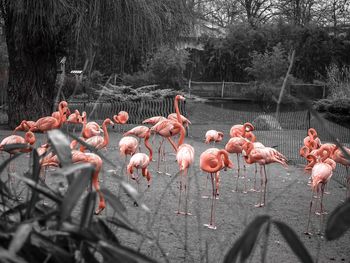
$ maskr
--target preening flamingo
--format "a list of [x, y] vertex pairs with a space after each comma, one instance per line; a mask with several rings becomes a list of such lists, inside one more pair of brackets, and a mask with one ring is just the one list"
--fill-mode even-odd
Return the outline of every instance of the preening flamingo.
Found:
[[152, 178], [150, 173], [147, 168], [150, 162], [150, 159], [148, 155], [144, 153], [135, 153], [131, 158], [127, 167], [127, 170], [130, 175], [131, 175], [132, 179], [136, 180], [136, 181], [138, 184], [138, 191], [139, 189], [139, 178], [134, 176], [133, 171], [134, 173], [133, 169], [136, 168], [137, 170], [141, 169], [143, 177], [145, 177], [147, 181], [148, 187], [150, 187], [151, 179]]
[[[312, 150], [314, 149], [318, 149], [321, 145], [321, 142], [315, 129], [313, 128], [309, 128], [307, 134], [308, 132], [308, 136], [304, 138], [303, 142], [305, 146]], [[311, 143], [314, 142], [315, 142], [315, 144]]]
[[59, 114], [55, 114], [55, 117], [50, 116], [39, 118], [35, 123], [30, 129], [30, 131], [34, 131], [46, 132], [50, 130], [60, 128], [64, 120], [64, 116], [67, 111], [68, 107], [68, 106], [67, 102], [63, 101], [62, 100], [59, 104]]
[[245, 137], [245, 133], [248, 132], [254, 131], [254, 126], [250, 123], [248, 122], [242, 125], [240, 124], [236, 125], [233, 125], [230, 130], [230, 137]]
[[142, 123], [143, 124], [147, 124], [154, 125], [159, 122], [165, 120], [166, 118], [162, 116], [155, 116], [144, 120]]
[[[108, 118], [103, 121], [102, 127], [104, 134], [104, 136], [97, 135], [89, 138], [85, 141], [88, 144], [96, 148], [97, 149], [101, 149], [106, 148], [109, 143], [109, 136], [107, 128], [107, 125], [113, 125], [115, 124], [111, 121], [112, 120]], [[82, 145], [80, 148], [80, 151], [84, 152], [86, 149], [86, 147]]]
[[113, 119], [116, 124], [124, 124], [128, 121], [129, 117], [129, 114], [125, 111], [120, 111], [118, 114], [113, 116]]
[[121, 156], [125, 156], [125, 165], [127, 165], [127, 156], [130, 155], [130, 156], [134, 155], [138, 147], [138, 141], [136, 138], [129, 136], [125, 136], [124, 138], [123, 136], [119, 142], [119, 146], [120, 154]]
[[[346, 193], [346, 198], [350, 197], [350, 176], [349, 171], [350, 161], [345, 155], [343, 151], [337, 146], [332, 150], [331, 157], [336, 163], [343, 164], [341, 165], [345, 166], [347, 174], [346, 181], [346, 188], [347, 186]], [[346, 154], [350, 155], [350, 149], [346, 147], [343, 147], [343, 149], [348, 153]]]
[[223, 132], [218, 131], [214, 130], [208, 130], [205, 135], [205, 143], [208, 144], [212, 141], [215, 143], [217, 142], [221, 142], [224, 136]]
[[87, 122], [87, 115], [85, 111], [81, 114], [83, 125], [82, 132], [81, 134], [83, 138], [87, 139], [94, 136], [99, 135], [100, 135], [101, 131], [102, 131], [98, 123], [94, 122]]
[[29, 131], [31, 127], [34, 127], [32, 126], [36, 123], [34, 121], [30, 121], [24, 120], [20, 123], [20, 125], [15, 128], [13, 132], [13, 134], [17, 131]]
[[[256, 163], [260, 164], [261, 184], [261, 188], [259, 202], [255, 207], [262, 207], [265, 205], [266, 197], [267, 181], [267, 177], [265, 165], [272, 163], [278, 163], [282, 165], [286, 168], [288, 167], [286, 157], [275, 149], [270, 147], [258, 148], [254, 148], [254, 144], [251, 142], [246, 142], [243, 146], [243, 154], [245, 161], [249, 164]], [[264, 192], [263, 197], [263, 202], [262, 199], [262, 191]], [[261, 172], [263, 168], [264, 172]], [[264, 191], [263, 188], [263, 184], [264, 186]]]
[[123, 136], [126, 136], [133, 135], [139, 138], [139, 152], [140, 150], [140, 141], [143, 137], [145, 146], [150, 152], [150, 161], [152, 161], [153, 155], [152, 147], [151, 146], [149, 142], [150, 135], [151, 133], [150, 128], [149, 128], [145, 126], [137, 126], [123, 134]]
[[[226, 168], [233, 168], [233, 163], [229, 159], [227, 150], [220, 150], [216, 148], [210, 148], [203, 152], [200, 156], [200, 166], [201, 170], [205, 172], [210, 173], [211, 177], [212, 187], [211, 213], [209, 224], [204, 225], [211, 229], [216, 229], [215, 220], [215, 207], [217, 191], [219, 176], [219, 170]], [[215, 176], [215, 182], [214, 184], [214, 174]]]
[[[180, 114], [182, 126], [183, 125], [185, 128], [189, 126], [189, 124], [192, 124], [187, 118]], [[177, 113], [172, 113], [168, 115], [168, 119], [172, 120], [177, 121]]]
[[[311, 174], [312, 180], [311, 186], [312, 192], [310, 203], [308, 220], [307, 227], [305, 234], [309, 234], [309, 227], [311, 215], [312, 206], [313, 202], [313, 193], [316, 192], [318, 196], [320, 190], [321, 191], [320, 212], [317, 212], [317, 214], [321, 215], [325, 213], [323, 207], [323, 198], [325, 186], [329, 181], [335, 168], [336, 164], [332, 159], [328, 158], [330, 155], [330, 151], [326, 148], [322, 153], [322, 158], [318, 161], [314, 155], [308, 155], [307, 158], [310, 163], [309, 164], [312, 168]], [[324, 151], [327, 151], [326, 155], [324, 155]]]

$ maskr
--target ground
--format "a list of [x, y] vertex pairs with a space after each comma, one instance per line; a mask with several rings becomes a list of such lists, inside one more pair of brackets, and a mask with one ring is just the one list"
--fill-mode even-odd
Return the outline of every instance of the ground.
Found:
[[[190, 180], [188, 206], [192, 216], [185, 216], [176, 214], [178, 197], [178, 178], [174, 178], [178, 171], [174, 156], [169, 146], [167, 146], [167, 170], [170, 175], [156, 173], [156, 162], [152, 163], [150, 169], [152, 176], [152, 182], [151, 187], [147, 189], [145, 180], [140, 180], [140, 190], [143, 194], [142, 200], [149, 208], [151, 212], [146, 214], [140, 207], [135, 207], [130, 199], [119, 188], [116, 176], [106, 171], [115, 170], [120, 174], [124, 159], [119, 156], [118, 145], [122, 133], [119, 129], [110, 131], [110, 145], [107, 152], [101, 151], [117, 166], [113, 167], [105, 165], [100, 177], [101, 187], [106, 188], [120, 197], [127, 207], [127, 215], [130, 221], [145, 234], [154, 238], [145, 240], [140, 236], [122, 229], [115, 229], [115, 233], [122, 243], [153, 257], [161, 262], [222, 262], [225, 254], [242, 233], [246, 225], [250, 223], [257, 215], [268, 214], [274, 219], [284, 222], [293, 228], [316, 262], [350, 262], [350, 252], [348, 248], [350, 235], [349, 231], [340, 239], [330, 242], [326, 241], [323, 235], [324, 223], [327, 219], [327, 214], [320, 225], [320, 218], [313, 214], [311, 228], [314, 235], [308, 236], [303, 234], [306, 228], [310, 197], [310, 188], [307, 184], [308, 178], [301, 166], [290, 165], [287, 170], [278, 165], [271, 165], [267, 166], [268, 180], [268, 205], [264, 208], [254, 208], [259, 193], [251, 192], [245, 194], [241, 192], [231, 192], [235, 188], [237, 169], [237, 162], [235, 156], [231, 157], [235, 165], [234, 170], [221, 171], [220, 194], [216, 204], [216, 218], [217, 230], [206, 229], [202, 224], [209, 223], [211, 199], [204, 199], [200, 197], [205, 191], [206, 175], [199, 170], [199, 155], [206, 149], [213, 146], [202, 143], [205, 132], [201, 126], [194, 125], [190, 131], [190, 135], [185, 141], [195, 147], [195, 163], [189, 175]], [[298, 262], [298, 260], [275, 227], [271, 227], [271, 234], [268, 239], [267, 262]], [[327, 211], [333, 210], [345, 196], [345, 189], [335, 181], [331, 181], [329, 188], [330, 194], [325, 196], [325, 206]], [[47, 178], [48, 186], [56, 188], [59, 181], [65, 182], [65, 178], [53, 175], [49, 172]], [[24, 156], [16, 160], [16, 168], [18, 172], [24, 172], [30, 159]], [[251, 262], [261, 262], [262, 238], [251, 257]], [[254, 179], [254, 166], [247, 167], [248, 189], [252, 188], [252, 183]], [[113, 216], [113, 209], [108, 205], [100, 216]], [[8, 130], [0, 130], [0, 139], [12, 133]], [[227, 134], [229, 125], [216, 126]], [[243, 188], [245, 179], [239, 179], [239, 190]], [[74, 212], [78, 215], [81, 204], [77, 204]], [[38, 137], [39, 142], [45, 141], [41, 133]], [[224, 147], [224, 142], [215, 146], [220, 148]], [[129, 124], [124, 130], [133, 127]], [[136, 187], [135, 181], [130, 182]], [[165, 169], [162, 164], [161, 169]], [[321, 230], [321, 234], [316, 234]]]

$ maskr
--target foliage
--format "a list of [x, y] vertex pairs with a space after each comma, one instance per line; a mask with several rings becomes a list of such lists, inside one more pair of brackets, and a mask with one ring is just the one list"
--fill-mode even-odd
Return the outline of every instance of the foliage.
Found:
[[281, 46], [281, 43], [280, 43], [273, 47], [271, 52], [267, 51], [263, 53], [258, 53], [257, 51], [253, 51], [250, 55], [252, 60], [252, 66], [246, 68], [247, 73], [252, 76], [258, 81], [266, 81], [273, 82], [279, 79], [284, 76], [287, 70], [288, 66], [288, 62], [285, 55], [285, 52]]
[[333, 99], [337, 99], [346, 98], [350, 99], [350, 67], [346, 66], [341, 67], [341, 68], [335, 64], [331, 64], [330, 66], [326, 68], [327, 72], [327, 80], [326, 78], [327, 85], [329, 89], [329, 98]]
[[188, 61], [189, 53], [184, 50], [177, 50], [166, 47], [161, 47], [147, 62], [147, 69], [155, 78], [156, 84], [160, 84], [163, 88], [168, 88], [181, 89], [184, 79], [183, 72], [185, 70], [186, 64]]
[[350, 127], [350, 99], [344, 99], [326, 99], [320, 100], [314, 103], [314, 109], [319, 112], [323, 113], [324, 118], [347, 127]]
[[149, 71], [145, 72], [143, 71], [139, 71], [132, 74], [124, 74], [122, 78], [122, 83], [125, 85], [132, 86], [136, 88], [146, 85], [150, 85], [156, 83], [155, 76]]
[[[39, 181], [40, 166], [38, 153], [34, 149], [33, 156], [32, 169], [23, 175], [11, 174], [26, 184], [27, 197], [24, 201], [19, 200], [3, 181], [0, 181], [0, 194], [2, 202], [2, 209], [0, 215], [0, 245], [1, 249], [0, 262], [101, 262], [101, 259], [105, 262], [155, 262], [155, 260], [122, 245], [112, 229], [111, 225], [119, 227], [136, 234], [142, 236], [141, 232], [127, 219], [125, 207], [118, 197], [106, 190], [102, 189], [105, 198], [115, 212], [113, 217], [93, 217], [96, 196], [96, 192], [89, 192], [86, 196], [82, 195], [89, 183], [89, 178], [95, 168], [89, 164], [71, 164], [69, 142], [63, 133], [57, 130], [49, 133], [50, 142], [61, 161], [62, 167], [55, 173], [68, 178], [68, 191], [53, 189]], [[123, 181], [121, 177], [117, 177], [122, 188], [131, 196], [135, 197], [143, 210], [147, 208], [137, 199], [136, 190], [130, 185]], [[83, 198], [81, 211], [77, 214], [72, 211], [77, 202]], [[0, 173], [4, 170], [5, 166], [14, 159], [14, 157], [0, 166]], [[47, 206], [42, 205], [44, 199], [49, 202]], [[109, 160], [101, 156], [107, 162]]]

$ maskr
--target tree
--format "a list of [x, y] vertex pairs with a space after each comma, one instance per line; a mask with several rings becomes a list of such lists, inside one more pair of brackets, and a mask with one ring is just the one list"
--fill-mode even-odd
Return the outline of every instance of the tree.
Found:
[[9, 127], [14, 127], [23, 119], [29, 119], [34, 120], [42, 116], [47, 116], [53, 108], [55, 95], [56, 69], [60, 56], [65, 55], [73, 45], [78, 51], [83, 50], [92, 68], [93, 60], [103, 53], [103, 48], [107, 46], [115, 47], [115, 52], [109, 56], [110, 60], [118, 61], [122, 66], [132, 63], [135, 58], [134, 54], [141, 56], [161, 44], [173, 42], [190, 21], [190, 16], [185, 0], [93, 0], [89, 1], [79, 0], [1, 0], [1, 13], [5, 23], [5, 32], [8, 49], [9, 61], [8, 104]]

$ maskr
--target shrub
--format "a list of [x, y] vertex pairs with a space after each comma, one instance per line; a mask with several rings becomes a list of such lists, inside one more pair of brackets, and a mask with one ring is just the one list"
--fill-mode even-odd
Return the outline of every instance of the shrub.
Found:
[[329, 88], [330, 93], [329, 96], [332, 99], [346, 98], [350, 98], [350, 68], [346, 66], [341, 67], [343, 68], [338, 67], [336, 64], [332, 64], [326, 69], [327, 73], [327, 85]]
[[285, 52], [280, 43], [273, 47], [272, 51], [267, 51], [267, 50], [263, 53], [259, 53], [254, 51], [250, 54], [252, 61], [252, 66], [245, 69], [248, 73], [254, 77], [258, 81], [264, 81], [273, 82], [279, 79], [284, 76], [287, 70], [288, 66], [288, 62], [285, 55]]
[[122, 78], [122, 81], [124, 85], [127, 85], [132, 86], [136, 88], [141, 87], [145, 85], [150, 85], [155, 83], [156, 81], [155, 77], [152, 73], [148, 71], [148, 72], [139, 71], [131, 75], [129, 74], [124, 74]]

